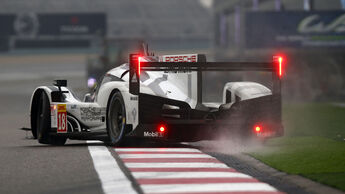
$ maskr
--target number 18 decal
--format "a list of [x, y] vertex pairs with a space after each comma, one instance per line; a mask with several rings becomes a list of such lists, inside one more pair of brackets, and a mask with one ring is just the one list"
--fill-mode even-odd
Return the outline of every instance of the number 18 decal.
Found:
[[66, 104], [58, 104], [57, 106], [58, 110], [57, 119], [57, 133], [67, 133], [67, 117]]

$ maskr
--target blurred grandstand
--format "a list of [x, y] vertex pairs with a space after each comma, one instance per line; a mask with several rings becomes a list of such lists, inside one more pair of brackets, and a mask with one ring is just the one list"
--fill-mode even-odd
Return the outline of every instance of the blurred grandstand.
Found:
[[[92, 0], [62, 0], [56, 1], [34, 0], [27, 1], [9, 0], [1, 0], [0, 13], [5, 14], [14, 14], [18, 15], [24, 13], [83, 13], [105, 13], [107, 19], [106, 23], [107, 28], [105, 36], [115, 38], [126, 38], [143, 39], [150, 43], [154, 47], [165, 47], [170, 49], [193, 48], [209, 48], [211, 41], [213, 29], [211, 23], [212, 19], [210, 10], [206, 8], [197, 0], [166, 0], [162, 1], [158, 0], [118, 0], [114, 1], [110, 0], [100, 0], [96, 1]], [[35, 38], [39, 40], [39, 33]], [[11, 36], [16, 37], [17, 33]]]
[[[343, 27], [345, 19], [345, 1], [341, 0], [230, 0], [214, 0], [213, 8], [214, 12], [215, 29], [214, 46], [217, 60], [237, 59], [240, 60], [268, 60], [271, 55], [277, 53], [285, 53], [287, 60], [286, 75], [284, 78], [283, 92], [285, 100], [304, 101], [344, 101], [345, 97], [345, 31]], [[301, 30], [301, 26], [308, 27], [308, 29]]]
[[[284, 100], [341, 101], [345, 100], [345, 30], [341, 30], [345, 19], [345, 0], [212, 0], [97, 0], [62, 0], [56, 1], [34, 0], [27, 1], [17, 0], [2, 0], [0, 8], [0, 50], [7, 52], [16, 52], [25, 48], [31, 52], [36, 48], [45, 48], [44, 52], [58, 48], [64, 51], [68, 48], [81, 48], [89, 53], [96, 53], [96, 57], [91, 55], [94, 62], [108, 55], [104, 40], [142, 40], [148, 43], [153, 50], [165, 53], [177, 53], [194, 52], [207, 54], [209, 60], [223, 61], [228, 60], [256, 60], [271, 60], [271, 56], [278, 53], [284, 53], [287, 58], [287, 65], [283, 88]], [[52, 33], [52, 35], [42, 34], [32, 29], [38, 28], [41, 24], [34, 19], [45, 14], [67, 14], [72, 24], [79, 23], [72, 14], [87, 18], [89, 14], [99, 14], [99, 19], [86, 24], [91, 28], [98, 28], [86, 34], [70, 34]], [[335, 23], [329, 27], [339, 26], [336, 31], [316, 33], [301, 33], [292, 26], [297, 26], [308, 17], [317, 18], [313, 24], [323, 27]], [[211, 95], [216, 84], [214, 80], [218, 75], [210, 74], [209, 81], [205, 81]], [[14, 25], [15, 21], [25, 14], [30, 15], [31, 20], [23, 17], [24, 25]], [[17, 26], [24, 28], [30, 31], [30, 36], [23, 36]], [[1, 18], [10, 15], [10, 24]], [[109, 53], [120, 56], [123, 51]], [[111, 67], [105, 64], [107, 70]]]

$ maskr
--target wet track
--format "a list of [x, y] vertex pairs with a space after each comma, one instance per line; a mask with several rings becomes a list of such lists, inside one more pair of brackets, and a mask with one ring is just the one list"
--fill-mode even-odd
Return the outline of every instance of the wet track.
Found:
[[[0, 179], [0, 193], [152, 193], [240, 193], [306, 193], [303, 189], [293, 184], [279, 179], [272, 174], [242, 161], [231, 152], [232, 149], [238, 149], [230, 144], [224, 144], [225, 149], [219, 150], [220, 145], [216, 142], [205, 142], [189, 144], [166, 144], [154, 142], [143, 142], [126, 144], [116, 148], [105, 146], [102, 142], [92, 141], [68, 141], [64, 147], [58, 147], [42, 145], [31, 139], [31, 134], [17, 129], [24, 126], [29, 127], [29, 104], [31, 93], [37, 85], [50, 85], [53, 79], [59, 77], [65, 77], [69, 80], [69, 84], [76, 92], [81, 91], [85, 83], [84, 72], [85, 66], [81, 63], [74, 63], [73, 67], [68, 61], [57, 64], [39, 64], [22, 62], [24, 64], [1, 63], [0, 82], [0, 164], [1, 168]], [[225, 155], [224, 150], [231, 151]]]

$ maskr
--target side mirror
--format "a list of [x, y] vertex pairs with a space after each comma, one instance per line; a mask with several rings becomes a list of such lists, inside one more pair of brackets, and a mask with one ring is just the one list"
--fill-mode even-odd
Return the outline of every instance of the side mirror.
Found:
[[60, 87], [67, 87], [67, 80], [55, 80], [55, 81], [54, 85]]
[[93, 102], [93, 97], [90, 93], [86, 93], [88, 94], [85, 94], [84, 99], [83, 101], [86, 102]]

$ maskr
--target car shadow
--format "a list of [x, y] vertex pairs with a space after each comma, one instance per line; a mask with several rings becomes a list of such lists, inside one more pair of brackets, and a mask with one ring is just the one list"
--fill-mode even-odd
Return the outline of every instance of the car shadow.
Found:
[[[59, 147], [61, 148], [66, 147], [64, 148], [71, 147], [78, 147], [99, 146], [105, 146], [115, 148], [195, 148], [194, 146], [184, 143], [174, 142], [170, 142], [158, 140], [143, 139], [137, 138], [139, 139], [134, 139], [130, 138], [132, 139], [127, 139], [119, 144], [115, 146], [108, 143], [97, 140], [93, 140], [80, 142], [72, 142], [76, 140], [73, 140], [68, 142], [64, 145], [60, 146], [43, 144], [39, 144], [38, 141], [37, 144], [26, 145], [20, 147], [33, 148], [44, 148]], [[37, 141], [37, 140], [30, 138], [30, 140]]]

